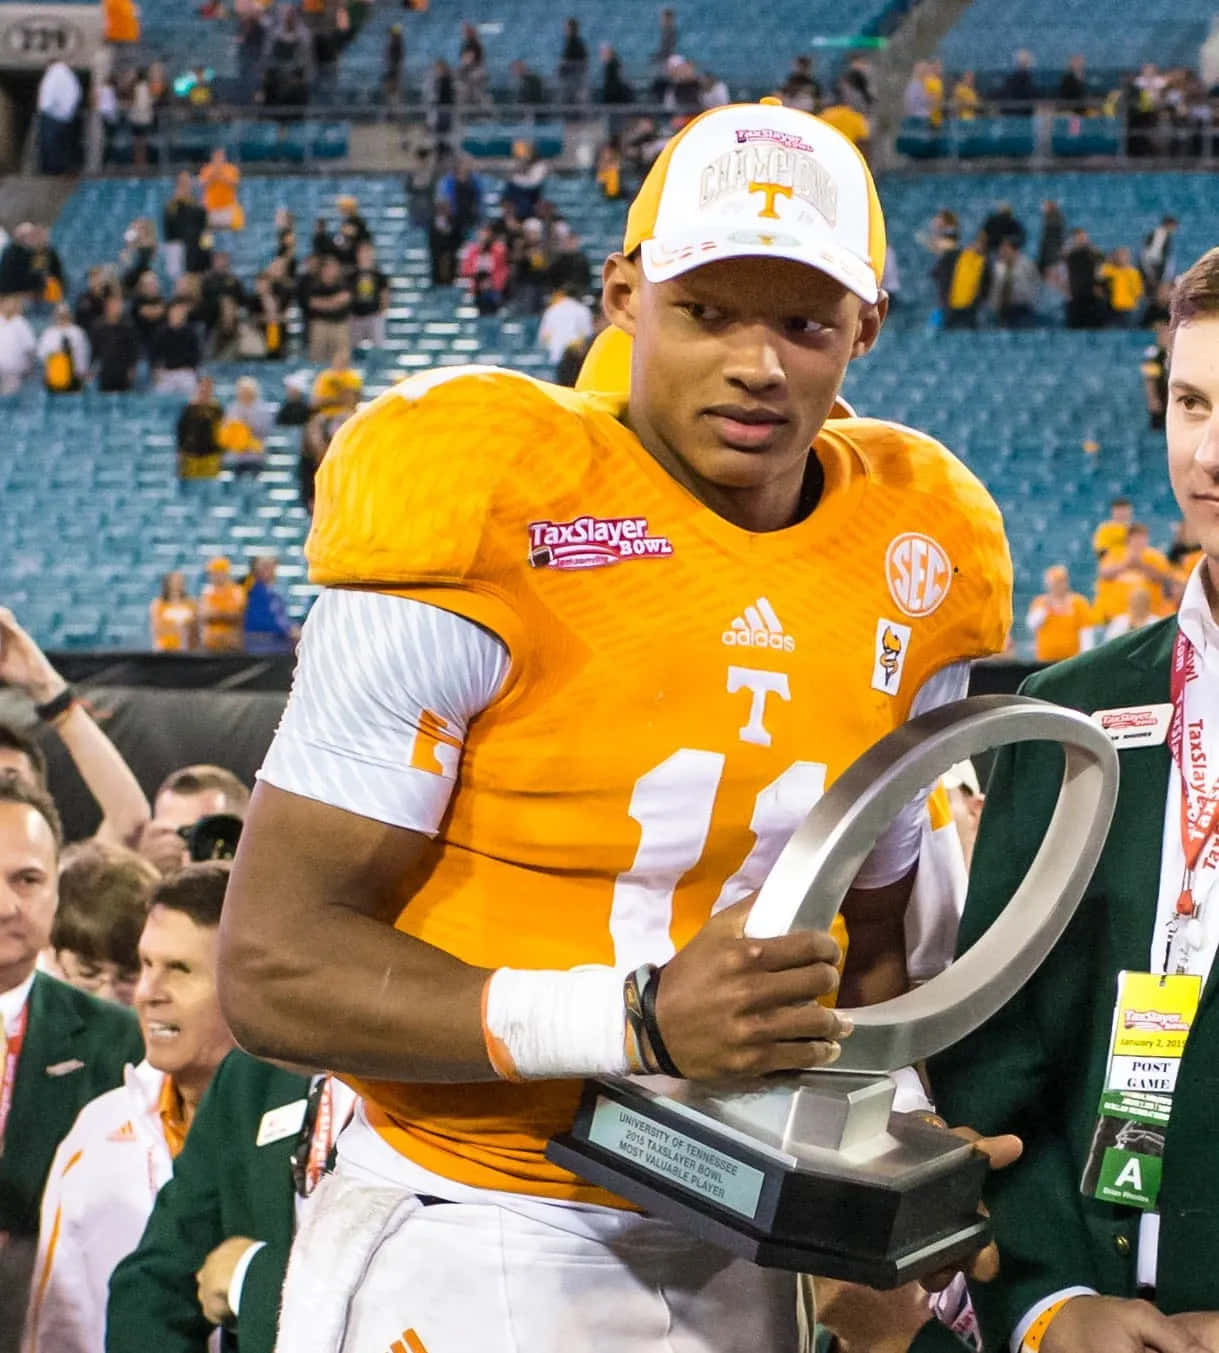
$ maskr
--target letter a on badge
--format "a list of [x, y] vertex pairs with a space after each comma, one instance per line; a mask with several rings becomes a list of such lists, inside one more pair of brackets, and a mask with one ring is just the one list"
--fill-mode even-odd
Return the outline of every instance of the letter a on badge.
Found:
[[1137, 1157], [1132, 1156], [1122, 1168], [1112, 1184], [1114, 1188], [1130, 1187], [1136, 1193], [1143, 1193], [1143, 1186], [1141, 1164]]

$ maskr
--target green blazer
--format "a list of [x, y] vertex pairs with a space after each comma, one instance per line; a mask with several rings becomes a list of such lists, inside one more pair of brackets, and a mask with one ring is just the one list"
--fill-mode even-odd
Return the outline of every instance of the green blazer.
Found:
[[18, 1065], [0, 1165], [0, 1229], [16, 1236], [34, 1237], [38, 1231], [41, 1195], [54, 1154], [85, 1104], [122, 1083], [125, 1063], [138, 1063], [143, 1058], [143, 1044], [135, 1016], [126, 1008], [103, 1001], [38, 972], [29, 996], [26, 1034]]
[[[984, 1134], [1015, 1132], [1025, 1140], [1021, 1161], [991, 1176], [986, 1193], [1000, 1250], [1001, 1273], [994, 1283], [972, 1287], [988, 1348], [1003, 1348], [1027, 1308], [1055, 1290], [1079, 1284], [1113, 1296], [1133, 1297], [1139, 1211], [1083, 1197], [1079, 1190], [1103, 1082], [1118, 971], [1147, 969], [1158, 894], [1170, 752], [1165, 745], [1120, 750], [1121, 784], [1114, 820], [1100, 861], [1073, 921], [1045, 963], [1021, 993], [967, 1040], [933, 1059], [929, 1069], [937, 1107], [951, 1122], [971, 1124]], [[1182, 1063], [1164, 1152], [1156, 1304], [1164, 1312], [1219, 1309], [1219, 1270], [1196, 1259], [1219, 1250], [1219, 1180], [1213, 1168], [1219, 1116], [1219, 967], [1212, 969]], [[1042, 839], [1061, 780], [1062, 756], [1052, 745], [1026, 744], [1000, 752], [988, 791], [958, 944], [961, 953], [987, 929], [1010, 897]], [[1024, 684], [1025, 693], [1084, 711], [1169, 703], [1171, 653], [1178, 627], [1172, 617], [1038, 674]], [[921, 1353], [934, 1345], [915, 1341]]]
[[294, 1197], [289, 1160], [298, 1134], [294, 1130], [259, 1147], [257, 1140], [264, 1115], [272, 1109], [307, 1099], [310, 1080], [233, 1050], [222, 1063], [199, 1106], [185, 1144], [175, 1162], [172, 1178], [160, 1191], [138, 1248], [120, 1263], [111, 1276], [107, 1318], [106, 1353], [204, 1353], [213, 1327], [204, 1317], [197, 1300], [195, 1275], [209, 1253], [225, 1239], [239, 1235], [266, 1242], [249, 1266], [242, 1286], [235, 1344], [226, 1330], [225, 1345], [245, 1353], [270, 1353], [274, 1347], [280, 1295], [294, 1230]]

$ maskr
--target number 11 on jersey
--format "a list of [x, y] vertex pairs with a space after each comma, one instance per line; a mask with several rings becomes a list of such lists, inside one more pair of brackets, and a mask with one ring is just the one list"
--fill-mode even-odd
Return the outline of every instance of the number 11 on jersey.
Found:
[[[636, 780], [628, 814], [640, 827], [640, 838], [633, 866], [616, 878], [610, 918], [615, 967], [630, 968], [644, 962], [663, 963], [673, 955], [672, 925], [674, 894], [683, 876], [697, 864], [705, 851], [725, 762], [724, 754], [682, 748]], [[723, 884], [712, 908], [713, 914], [758, 890], [792, 833], [824, 793], [827, 769], [824, 763], [796, 761], [757, 794], [750, 825], [756, 841], [741, 865]]]

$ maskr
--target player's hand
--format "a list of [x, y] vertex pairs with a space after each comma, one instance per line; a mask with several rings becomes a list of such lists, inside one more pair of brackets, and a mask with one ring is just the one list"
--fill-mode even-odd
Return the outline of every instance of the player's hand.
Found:
[[1041, 1344], [1042, 1353], [1207, 1353], [1208, 1345], [1202, 1342], [1184, 1325], [1162, 1314], [1147, 1301], [1083, 1295], [1070, 1299], [1050, 1322]]
[[233, 1274], [239, 1261], [249, 1248], [257, 1242], [246, 1236], [229, 1237], [211, 1251], [196, 1274], [198, 1302], [205, 1318], [214, 1325], [224, 1326], [232, 1323], [237, 1316], [229, 1304], [228, 1296]]
[[1169, 1318], [1172, 1323], [1188, 1333], [1210, 1353], [1219, 1353], [1219, 1311], [1177, 1313]]
[[[1002, 1169], [1019, 1159], [1024, 1147], [1021, 1139], [1009, 1133], [993, 1137], [982, 1137], [971, 1127], [959, 1126], [950, 1130], [953, 1134], [970, 1143], [988, 1157], [991, 1170]], [[959, 1269], [969, 1278], [981, 1282], [991, 1282], [999, 1272], [999, 1249], [993, 1240], [969, 1258], [968, 1263]], [[952, 1281], [958, 1269], [948, 1268], [922, 1278], [922, 1287], [931, 1292], [941, 1291]], [[947, 1124], [935, 1115], [921, 1114], [925, 1120], [946, 1128]], [[988, 1215], [984, 1203], [981, 1207], [982, 1213]]]
[[816, 1003], [817, 998], [837, 989], [840, 948], [830, 934], [805, 930], [769, 939], [743, 938], [743, 929], [754, 900], [752, 896], [714, 915], [697, 935], [664, 966], [656, 1007], [657, 1023], [672, 1060], [686, 1078], [700, 1080], [759, 1077], [773, 1072], [809, 1069], [831, 1064], [840, 1054], [839, 1041], [854, 1028], [848, 1019]]
[[47, 703], [64, 688], [65, 683], [30, 635], [20, 626], [12, 612], [0, 606], [0, 681], [21, 688], [38, 704]]

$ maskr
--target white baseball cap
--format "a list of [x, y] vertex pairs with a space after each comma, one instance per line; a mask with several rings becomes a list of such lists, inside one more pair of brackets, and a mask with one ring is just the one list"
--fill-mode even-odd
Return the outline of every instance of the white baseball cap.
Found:
[[638, 249], [647, 280], [660, 283], [715, 260], [749, 256], [777, 257], [801, 262], [832, 277], [870, 304], [878, 299], [885, 258], [885, 227], [878, 197], [867, 164], [852, 142], [815, 116], [768, 97], [757, 104], [723, 105], [697, 116], [668, 142], [646, 177], [630, 209], [622, 251], [630, 256]]

